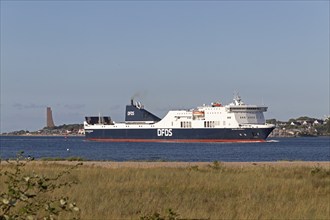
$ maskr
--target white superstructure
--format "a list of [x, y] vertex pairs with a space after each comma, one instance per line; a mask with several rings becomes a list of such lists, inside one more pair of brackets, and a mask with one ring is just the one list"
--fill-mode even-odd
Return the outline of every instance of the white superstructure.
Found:
[[177, 110], [169, 111], [167, 115], [159, 122], [154, 125], [160, 127], [187, 128], [229, 128], [252, 127], [262, 127], [267, 126], [265, 120], [263, 113], [267, 111], [267, 107], [263, 106], [249, 105], [244, 104], [239, 96], [236, 96], [233, 103], [228, 104], [230, 105], [223, 106], [219, 103], [213, 103], [210, 105], [206, 105], [195, 108], [197, 109], [185, 110]]

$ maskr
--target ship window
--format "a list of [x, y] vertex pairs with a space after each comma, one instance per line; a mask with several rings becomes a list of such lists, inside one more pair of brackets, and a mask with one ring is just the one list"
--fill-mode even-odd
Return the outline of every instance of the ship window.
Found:
[[181, 122], [181, 127], [184, 128], [191, 128], [191, 122], [183, 121], [185, 122]]
[[[205, 121], [204, 123], [204, 127], [213, 128], [217, 125], [220, 125], [220, 121]], [[191, 124], [190, 125], [191, 127]]]

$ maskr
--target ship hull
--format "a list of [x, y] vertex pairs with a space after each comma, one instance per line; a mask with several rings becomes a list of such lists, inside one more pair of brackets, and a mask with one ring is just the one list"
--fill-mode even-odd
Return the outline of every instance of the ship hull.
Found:
[[218, 128], [204, 128], [200, 129], [196, 128], [182, 129], [155, 129], [157, 128], [149, 129], [85, 129], [85, 135], [87, 140], [99, 141], [118, 142], [188, 142], [186, 143], [193, 142], [264, 142], [268, 136], [274, 128], [270, 127], [271, 128], [246, 128], [242, 129]]

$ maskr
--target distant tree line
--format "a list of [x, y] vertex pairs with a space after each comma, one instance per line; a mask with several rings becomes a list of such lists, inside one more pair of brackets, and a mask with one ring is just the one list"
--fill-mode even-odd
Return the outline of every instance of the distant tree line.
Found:
[[75, 131], [81, 129], [83, 129], [83, 124], [64, 124], [62, 125], [56, 126], [51, 128], [45, 127], [42, 129], [60, 130], [62, 130]]

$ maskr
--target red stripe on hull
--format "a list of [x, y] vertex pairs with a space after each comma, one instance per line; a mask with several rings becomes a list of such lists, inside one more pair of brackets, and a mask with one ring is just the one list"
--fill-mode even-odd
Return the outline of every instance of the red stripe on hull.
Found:
[[261, 139], [213, 139], [165, 139], [120, 139], [100, 138], [85, 138], [88, 140], [102, 142], [154, 142], [173, 143], [212, 143], [219, 142], [236, 143], [255, 142], [266, 142], [265, 140]]

